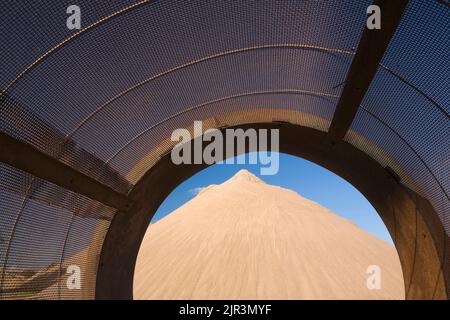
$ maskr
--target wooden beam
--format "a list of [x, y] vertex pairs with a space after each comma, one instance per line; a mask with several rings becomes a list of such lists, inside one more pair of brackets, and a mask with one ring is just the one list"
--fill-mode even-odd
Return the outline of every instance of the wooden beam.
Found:
[[351, 64], [344, 87], [337, 105], [329, 130], [329, 137], [335, 142], [342, 139], [351, 125], [363, 98], [378, 68], [379, 64], [400, 21], [408, 0], [377, 0], [372, 4], [380, 6], [381, 12], [381, 28], [371, 30], [365, 27], [356, 53]]
[[0, 161], [21, 170], [66, 189], [83, 195], [89, 198], [100, 202], [106, 205], [123, 211], [127, 211], [131, 205], [131, 202], [127, 195], [120, 193], [109, 187], [61, 162], [30, 145], [20, 141], [0, 131]]

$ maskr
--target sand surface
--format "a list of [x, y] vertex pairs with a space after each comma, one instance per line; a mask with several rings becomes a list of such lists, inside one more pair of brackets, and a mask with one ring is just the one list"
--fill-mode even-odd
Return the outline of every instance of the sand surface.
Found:
[[[267, 184], [243, 169], [229, 180], [220, 185], [213, 185], [203, 190], [192, 200], [149, 227], [139, 252], [134, 279], [134, 299], [404, 299], [404, 287], [399, 259], [393, 246], [368, 233], [315, 202], [309, 200], [290, 190]], [[381, 269], [381, 290], [369, 290], [366, 283], [369, 276], [366, 272], [369, 265], [378, 265]]]

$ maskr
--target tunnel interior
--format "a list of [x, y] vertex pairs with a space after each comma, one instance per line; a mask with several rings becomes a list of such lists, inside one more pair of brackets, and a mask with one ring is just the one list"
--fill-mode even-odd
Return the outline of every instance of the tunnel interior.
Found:
[[[151, 215], [172, 189], [204, 166], [176, 166], [170, 162], [171, 134], [175, 128], [191, 128], [194, 120], [202, 120], [207, 128], [251, 127], [280, 129], [280, 151], [308, 159], [336, 173], [354, 185], [374, 206], [389, 230], [399, 253], [405, 280], [406, 298], [444, 299], [448, 297], [450, 282], [449, 238], [450, 226], [450, 126], [448, 86], [449, 70], [447, 37], [450, 14], [446, 1], [374, 1], [382, 10], [382, 29], [366, 28], [367, 8], [373, 1], [192, 1], [181, 5], [174, 1], [120, 1], [96, 2], [84, 0], [78, 2], [83, 14], [81, 30], [66, 29], [66, 4], [51, 1], [37, 2], [1, 2], [0, 14], [7, 27], [0, 35], [2, 70], [0, 74], [0, 299], [83, 299], [132, 298], [133, 270], [138, 249]], [[68, 288], [67, 283], [72, 265], [80, 267], [81, 281], [79, 288]]]

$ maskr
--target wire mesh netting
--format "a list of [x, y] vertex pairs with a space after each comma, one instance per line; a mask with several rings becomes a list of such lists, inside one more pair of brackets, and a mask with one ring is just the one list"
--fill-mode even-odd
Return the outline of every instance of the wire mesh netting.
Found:
[[[79, 299], [93, 298], [95, 293], [95, 277], [97, 261], [104, 235], [116, 210], [82, 196], [66, 190], [6, 165], [0, 165], [1, 180], [0, 185], [0, 195], [2, 200], [0, 204], [0, 247], [1, 299], [34, 298], [56, 299], [63, 297], [71, 297]], [[80, 290], [70, 290], [67, 284], [70, 279], [66, 269], [73, 264], [80, 269]]]
[[[350, 130], [347, 134], [346, 140], [375, 158], [385, 166], [391, 166], [400, 175], [403, 183], [425, 195], [436, 209], [447, 232], [450, 233], [450, 204], [449, 200], [450, 186], [450, 128], [448, 84], [450, 73], [448, 58], [448, 27], [450, 23], [450, 13], [448, 7], [438, 2], [411, 1], [378, 69], [377, 73], [370, 86]], [[376, 147], [366, 142], [371, 141]]]
[[[302, 2], [292, 1], [277, 3], [270, 1], [249, 2], [221, 1], [190, 1], [188, 5], [181, 6], [171, 1], [144, 3], [105, 21], [71, 39], [58, 49], [49, 53], [11, 86], [6, 88], [2, 103], [6, 113], [14, 113], [18, 105], [33, 114], [35, 118], [42, 119], [62, 136], [61, 142], [52, 145], [38, 132], [39, 123], [28, 123], [18, 131], [13, 121], [6, 124], [6, 131], [14, 136], [26, 137], [25, 141], [56, 157], [55, 150], [63, 150], [67, 163], [94, 177], [107, 177], [103, 168], [93, 165], [92, 161], [73, 154], [74, 150], [66, 146], [71, 143], [87, 151], [102, 161], [106, 161], [141, 131], [172, 114], [199, 104], [233, 95], [269, 90], [279, 91], [289, 89], [312, 91], [318, 94], [339, 95], [353, 54], [353, 49], [357, 47], [369, 1]], [[43, 14], [49, 19], [58, 20], [58, 6], [48, 10], [37, 6], [18, 15], [13, 25], [26, 23], [31, 16]], [[36, 43], [42, 38], [54, 43], [61, 41], [59, 32], [46, 30], [28, 41]], [[25, 48], [11, 40], [8, 55], [23, 55]], [[120, 191], [122, 186], [108, 180], [102, 181]], [[19, 10], [8, 9], [3, 12], [17, 15]], [[14, 38], [15, 30], [8, 32], [8, 38]], [[329, 110], [322, 110], [324, 114], [331, 116]], [[88, 7], [82, 12], [95, 10]]]

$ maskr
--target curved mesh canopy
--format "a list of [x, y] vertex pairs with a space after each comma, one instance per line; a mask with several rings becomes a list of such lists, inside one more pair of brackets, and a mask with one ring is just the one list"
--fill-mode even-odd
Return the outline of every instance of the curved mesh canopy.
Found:
[[[210, 120], [213, 127], [260, 121], [285, 121], [327, 132], [366, 23], [366, 10], [372, 1], [187, 1], [76, 1], [82, 12], [82, 29], [70, 30], [66, 27], [67, 3], [59, 1], [7, 1], [0, 1], [1, 28], [0, 33], [0, 130], [120, 193], [126, 194], [171, 146], [167, 139], [174, 128], [191, 127], [193, 120]], [[402, 183], [430, 200], [449, 234], [450, 149], [448, 33], [450, 18], [448, 6], [441, 1], [410, 1], [344, 140], [399, 174]], [[51, 183], [3, 163], [0, 167], [0, 248], [1, 298], [94, 298], [98, 257], [106, 231], [117, 209]], [[84, 275], [82, 291], [66, 290], [67, 267], [73, 264], [81, 266]]]

